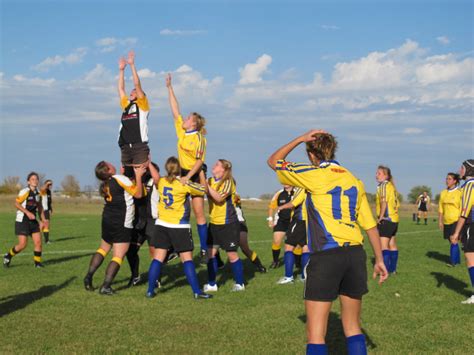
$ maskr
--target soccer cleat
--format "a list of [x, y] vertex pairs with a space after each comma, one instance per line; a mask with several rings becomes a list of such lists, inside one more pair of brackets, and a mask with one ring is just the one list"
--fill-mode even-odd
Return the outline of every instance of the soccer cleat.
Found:
[[232, 288], [231, 292], [236, 292], [245, 291], [245, 285], [241, 284], [234, 284]]
[[268, 267], [271, 269], [275, 269], [281, 266], [281, 264], [279, 260], [277, 261], [272, 262], [272, 264]]
[[11, 258], [9, 257], [9, 253], [5, 253], [7, 254], [4, 254], [3, 260], [3, 264], [5, 267], [9, 267], [9, 266], [11, 262]]
[[267, 271], [267, 270], [264, 266], [260, 264], [260, 265], [257, 266], [257, 270], [261, 273], [266, 273]]
[[44, 265], [41, 263], [35, 263], [35, 268], [44, 268]]
[[282, 285], [286, 284], [290, 284], [294, 283], [294, 278], [292, 277], [285, 277], [287, 276], [280, 278], [277, 282], [277, 284]]
[[128, 287], [130, 287], [138, 285], [141, 281], [141, 276], [139, 275], [136, 277], [131, 277], [131, 278], [128, 283], [127, 286]]
[[202, 292], [198, 293], [195, 293], [194, 295], [194, 299], [198, 300], [199, 299], [209, 299], [213, 297], [213, 295]]
[[115, 291], [110, 287], [106, 287], [102, 286], [99, 291], [100, 294], [105, 295], [110, 295], [108, 296], [115, 294]]
[[168, 263], [177, 258], [178, 258], [179, 255], [177, 254], [179, 253], [173, 252], [169, 254], [166, 260], [166, 263]]
[[150, 299], [155, 297], [157, 294], [154, 292], [147, 292], [146, 294], [146, 298], [150, 298]]
[[203, 287], [203, 291], [206, 292], [216, 292], [218, 291], [218, 287], [216, 283], [215, 285], [206, 284]]
[[86, 276], [83, 281], [85, 290], [90, 291], [94, 291], [94, 288], [92, 282], [92, 278], [88, 276]]
[[200, 254], [200, 264], [203, 265], [207, 265], [209, 258], [207, 250], [201, 249]]
[[474, 304], [474, 295], [472, 295], [472, 296], [465, 300], [460, 303], [462, 304]]
[[452, 268], [456, 266], [455, 264], [447, 263], [446, 262], [446, 266]]

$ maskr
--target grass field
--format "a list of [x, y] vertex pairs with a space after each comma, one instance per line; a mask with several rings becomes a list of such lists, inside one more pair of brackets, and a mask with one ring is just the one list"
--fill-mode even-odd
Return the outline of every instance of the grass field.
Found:
[[[213, 299], [208, 301], [195, 301], [177, 260], [164, 268], [163, 287], [154, 299], [145, 299], [146, 285], [125, 289], [130, 273], [125, 261], [113, 287], [119, 291], [117, 295], [109, 297], [83, 291], [82, 282], [91, 255], [98, 246], [100, 235], [100, 204], [96, 202], [65, 201], [57, 204], [52, 224], [51, 238], [55, 241], [44, 248], [44, 269], [33, 268], [31, 242], [26, 251], [14, 258], [10, 268], [0, 270], [0, 353], [122, 353], [135, 352], [173, 353], [302, 354], [305, 350], [305, 318], [302, 296], [303, 284], [276, 286], [277, 279], [283, 275], [283, 267], [260, 275], [248, 260], [243, 261], [248, 289], [243, 293], [231, 293], [232, 275], [229, 266], [217, 276], [221, 287]], [[383, 354], [432, 353], [469, 353], [472, 348], [472, 319], [474, 307], [460, 304], [470, 293], [465, 263], [455, 268], [445, 267], [449, 248], [432, 220], [428, 226], [416, 226], [407, 216], [401, 221], [398, 239], [400, 252], [399, 273], [380, 287], [373, 281], [369, 282], [369, 293], [364, 299], [362, 320], [370, 352]], [[271, 260], [271, 231], [266, 227], [264, 206], [255, 203], [244, 206], [250, 232], [251, 245], [267, 267]], [[1, 252], [3, 253], [17, 241], [13, 233], [14, 209], [3, 200], [0, 209]], [[330, 317], [327, 341], [331, 353], [345, 353], [345, 345], [339, 315], [339, 305], [335, 303]], [[141, 250], [141, 271], [146, 272], [150, 261], [145, 247]], [[206, 282], [207, 270], [199, 265], [198, 274], [202, 284]], [[96, 286], [102, 281], [105, 269], [103, 265], [94, 279]], [[367, 254], [371, 255], [370, 247], [366, 245]]]

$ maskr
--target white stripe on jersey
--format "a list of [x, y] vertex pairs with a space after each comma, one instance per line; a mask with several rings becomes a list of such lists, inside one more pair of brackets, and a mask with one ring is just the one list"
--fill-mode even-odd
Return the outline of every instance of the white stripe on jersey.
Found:
[[[18, 208], [16, 216], [16, 221], [18, 222], [22, 222], [25, 214], [20, 210]], [[18, 193], [18, 197], [22, 196], [27, 193], [29, 194], [30, 187], [27, 187], [23, 189]], [[22, 208], [26, 208], [27, 198], [21, 203]]]

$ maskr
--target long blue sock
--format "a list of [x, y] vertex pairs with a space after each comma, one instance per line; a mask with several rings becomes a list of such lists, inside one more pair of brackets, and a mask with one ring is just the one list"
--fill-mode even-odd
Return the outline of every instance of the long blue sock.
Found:
[[450, 263], [453, 265], [457, 264], [456, 263], [456, 248], [459, 253], [459, 249], [457, 244], [450, 244]]
[[292, 251], [285, 251], [284, 256], [285, 272], [285, 276], [288, 277], [292, 277], [293, 275], [293, 271], [295, 260], [295, 259], [294, 255]]
[[201, 291], [195, 268], [194, 262], [190, 260], [185, 262], [184, 261], [183, 266], [184, 272], [189, 283], [192, 289], [194, 294], [200, 293]]
[[213, 286], [216, 285], [216, 278], [218, 266], [217, 265], [217, 260], [214, 256], [213, 258], [209, 259], [207, 266], [208, 270], [208, 281], [209, 285]]
[[398, 259], [398, 250], [394, 250], [390, 251], [390, 267], [391, 271], [389, 272], [396, 272]]
[[206, 224], [198, 224], [197, 227], [199, 237], [200, 241], [200, 246], [201, 250], [207, 250], [208, 248], [207, 244], [208, 234], [208, 228]]
[[471, 282], [471, 286], [474, 287], [474, 267], [471, 267], [468, 269], [469, 273]]
[[307, 344], [306, 351], [306, 355], [327, 355], [328, 353], [328, 348], [326, 344]]
[[390, 250], [384, 250], [382, 251], [383, 259], [385, 266], [390, 273]]
[[231, 263], [232, 270], [234, 275], [234, 279], [236, 283], [237, 284], [244, 285], [243, 265], [241, 260], [239, 259], [236, 261]]
[[367, 354], [367, 350], [366, 346], [365, 337], [362, 333], [357, 335], [351, 336], [346, 338], [346, 343], [347, 347], [348, 355], [365, 355]]
[[460, 256], [460, 251], [459, 244], [455, 244], [453, 249], [454, 259], [454, 265], [459, 264], [461, 263]]
[[307, 264], [309, 262], [310, 254], [309, 252], [304, 252], [302, 255], [302, 265], [301, 276], [304, 280], [305, 276], [304, 271]]
[[156, 287], [156, 283], [160, 275], [161, 271], [162, 263], [158, 260], [154, 259], [151, 263], [149, 268], [148, 279], [148, 291], [149, 293], [153, 293]]

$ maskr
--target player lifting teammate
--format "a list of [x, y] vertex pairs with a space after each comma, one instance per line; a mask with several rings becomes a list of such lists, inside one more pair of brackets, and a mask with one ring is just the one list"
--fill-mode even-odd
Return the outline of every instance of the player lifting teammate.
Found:
[[[309, 192], [306, 201], [306, 219], [308, 243], [311, 254], [310, 259], [306, 267], [306, 278], [304, 294], [307, 318], [307, 354], [328, 354], [325, 339], [328, 319], [332, 303], [339, 296], [341, 304], [341, 317], [349, 354], [359, 354], [366, 353], [365, 339], [360, 327], [361, 298], [367, 291], [367, 280], [366, 257], [363, 247], [363, 238], [359, 226], [366, 230], [375, 255], [374, 277], [379, 274], [381, 283], [387, 278], [388, 274], [383, 261], [378, 232], [365, 193], [363, 184], [344, 167], [334, 160], [337, 143], [332, 135], [320, 130], [313, 130], [293, 140], [273, 153], [268, 160], [269, 166], [276, 172], [280, 182], [305, 189]], [[285, 161], [286, 156], [301, 143], [305, 143], [310, 164], [297, 164]]]

